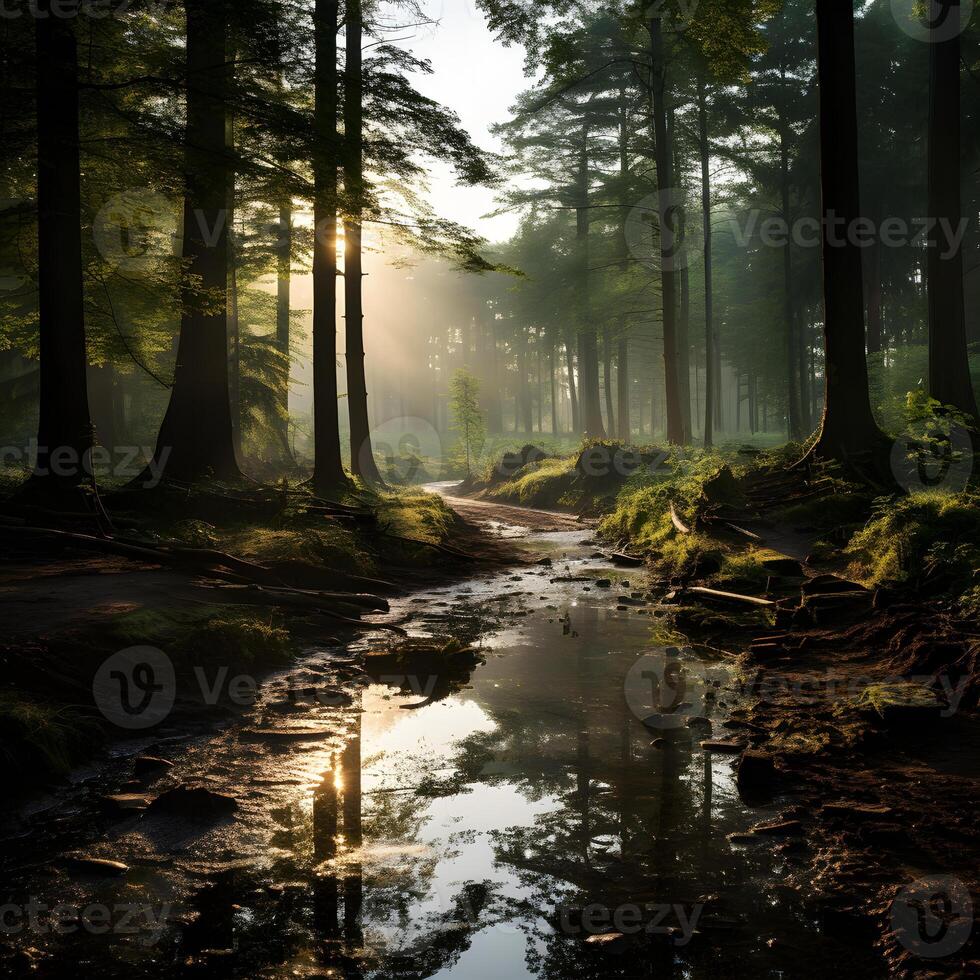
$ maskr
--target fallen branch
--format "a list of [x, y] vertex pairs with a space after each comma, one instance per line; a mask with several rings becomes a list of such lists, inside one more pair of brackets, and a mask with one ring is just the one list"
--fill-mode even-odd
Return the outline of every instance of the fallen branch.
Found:
[[763, 608], [769, 608], [778, 605], [775, 601], [762, 598], [717, 590], [705, 587], [692, 587], [685, 590], [685, 594], [728, 603], [746, 605]]
[[691, 529], [682, 521], [677, 512], [672, 501], [670, 507], [670, 514], [673, 525], [679, 533], [687, 535], [691, 533]]

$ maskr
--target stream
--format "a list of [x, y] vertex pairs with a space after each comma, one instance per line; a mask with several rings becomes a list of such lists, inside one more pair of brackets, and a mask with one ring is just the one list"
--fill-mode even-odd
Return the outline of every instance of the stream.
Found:
[[[446, 685], [427, 676], [365, 675], [360, 654], [389, 641], [375, 632], [347, 648], [310, 648], [294, 666], [263, 680], [256, 705], [191, 738], [164, 729], [114, 747], [111, 762], [74, 775], [71, 787], [34, 802], [5, 821], [0, 939], [7, 975], [85, 978], [189, 976], [423, 978], [462, 980], [670, 977], [877, 975], [875, 960], [822, 934], [815, 914], [790, 883], [802, 867], [795, 842], [747, 834], [752, 825], [780, 816], [788, 801], [748, 808], [735, 789], [732, 755], [706, 752], [700, 741], [735, 734], [724, 726], [738, 702], [731, 651], [711, 650], [663, 633], [643, 569], [617, 569], [597, 556], [591, 527], [546, 530], [524, 527], [515, 508], [512, 519], [487, 519], [489, 532], [513, 537], [538, 563], [503, 569], [392, 602], [392, 621], [411, 615], [410, 633], [457, 636], [476, 646], [485, 662]], [[143, 814], [139, 798], [182, 784], [205, 786], [239, 801], [235, 815], [206, 823]], [[683, 677], [684, 697], [645, 726], [642, 719], [658, 711], [656, 685], [666, 677]], [[173, 768], [133, 781], [132, 756], [165, 756]], [[122, 862], [129, 868], [111, 876], [66, 854]], [[133, 811], [105, 812], [105, 796], [132, 796]]]

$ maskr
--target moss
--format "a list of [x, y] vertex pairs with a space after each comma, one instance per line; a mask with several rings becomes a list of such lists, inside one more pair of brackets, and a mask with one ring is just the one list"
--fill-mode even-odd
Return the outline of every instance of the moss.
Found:
[[980, 495], [970, 491], [955, 494], [931, 491], [900, 498], [884, 498], [876, 502], [873, 518], [851, 540], [845, 551], [850, 563], [849, 574], [868, 585], [907, 581], [914, 577], [944, 578], [950, 590], [961, 595], [973, 588], [973, 570], [980, 566], [980, 523], [977, 519]]
[[528, 464], [524, 471], [513, 479], [492, 487], [487, 494], [497, 499], [510, 500], [521, 504], [541, 507], [552, 506], [574, 506], [577, 496], [571, 488], [576, 475], [574, 457], [546, 459]]
[[821, 497], [777, 510], [775, 514], [776, 519], [787, 524], [813, 527], [821, 530], [837, 528], [844, 525], [866, 522], [871, 509], [872, 499], [868, 494], [844, 485], [830, 495]]
[[85, 646], [92, 650], [121, 649], [131, 646], [145, 645], [159, 647], [179, 664], [210, 662], [231, 665], [272, 665], [287, 662], [292, 654], [289, 631], [274, 621], [269, 614], [236, 606], [215, 606], [202, 604], [170, 608], [165, 611], [142, 609], [124, 613], [106, 620], [80, 638]]

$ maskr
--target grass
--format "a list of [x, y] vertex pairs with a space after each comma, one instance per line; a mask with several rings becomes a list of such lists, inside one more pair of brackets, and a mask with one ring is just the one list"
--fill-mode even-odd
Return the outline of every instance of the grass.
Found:
[[872, 518], [852, 538], [844, 552], [850, 563], [849, 573], [867, 585], [874, 586], [889, 583], [905, 583], [915, 579], [945, 579], [951, 591], [969, 597], [974, 589], [974, 570], [980, 567], [980, 495], [970, 490], [959, 493], [923, 492], [897, 498], [883, 498], [876, 501]]
[[20, 778], [29, 778], [33, 781], [65, 774], [84, 751], [88, 751], [98, 731], [97, 726], [66, 707], [56, 707], [25, 698], [3, 693], [0, 697], [0, 757], [4, 759], [6, 772]]

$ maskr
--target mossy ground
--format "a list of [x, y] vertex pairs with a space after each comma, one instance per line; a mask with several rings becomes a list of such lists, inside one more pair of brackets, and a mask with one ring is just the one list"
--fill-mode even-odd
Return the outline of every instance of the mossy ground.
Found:
[[[28, 657], [17, 650], [15, 675], [7, 674], [7, 692], [0, 695], [0, 749], [9, 768], [25, 779], [42, 780], [62, 775], [74, 763], [88, 755], [108, 734], [87, 692], [99, 666], [109, 655], [134, 646], [154, 646], [173, 661], [179, 690], [194, 690], [195, 667], [210, 675], [225, 666], [232, 674], [263, 671], [289, 663], [302, 647], [300, 632], [308, 637], [312, 622], [300, 612], [291, 614], [268, 608], [176, 599], [163, 607], [148, 597], [146, 603], [120, 603], [120, 612], [94, 614], [80, 608], [67, 625], [42, 632]], [[459, 525], [455, 514], [435, 495], [413, 489], [352, 495], [343, 502], [370, 509], [370, 520], [339, 520], [307, 510], [308, 497], [283, 494], [281, 507], [260, 519], [231, 507], [227, 520], [167, 519], [167, 511], [139, 513], [140, 530], [123, 532], [149, 540], [217, 550], [259, 563], [298, 561], [339, 573], [337, 588], [343, 588], [344, 574], [410, 581], [415, 569], [428, 574], [446, 558], [414, 541], [442, 544], [454, 537]], [[118, 568], [101, 577], [111, 597]], [[319, 622], [317, 636], [333, 628]]]

